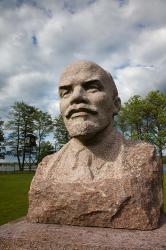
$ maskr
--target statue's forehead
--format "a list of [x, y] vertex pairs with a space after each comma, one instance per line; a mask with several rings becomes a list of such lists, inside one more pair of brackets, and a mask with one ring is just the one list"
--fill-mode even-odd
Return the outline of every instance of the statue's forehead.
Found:
[[78, 64], [69, 65], [64, 71], [61, 76], [60, 81], [60, 85], [63, 84], [75, 81], [84, 81], [94, 79], [99, 79], [99, 80], [105, 77], [106, 73], [101, 67], [95, 64], [91, 63], [76, 63]]

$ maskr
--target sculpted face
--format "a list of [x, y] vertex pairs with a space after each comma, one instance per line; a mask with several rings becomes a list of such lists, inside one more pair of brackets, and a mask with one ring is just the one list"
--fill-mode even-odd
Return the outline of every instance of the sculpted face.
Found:
[[120, 100], [117, 95], [117, 90], [110, 74], [105, 71], [99, 66], [92, 62], [84, 61], [80, 61], [68, 66], [63, 73], [60, 79], [60, 85], [59, 89], [60, 97], [60, 105], [61, 113], [63, 117], [65, 125], [71, 137], [81, 137], [88, 138], [101, 131], [113, 123], [113, 115], [119, 111], [120, 105]]

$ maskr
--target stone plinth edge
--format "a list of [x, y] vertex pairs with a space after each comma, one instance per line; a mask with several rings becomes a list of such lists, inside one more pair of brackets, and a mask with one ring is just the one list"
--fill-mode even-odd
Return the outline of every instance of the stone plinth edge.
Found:
[[0, 228], [0, 250], [11, 250], [15, 249], [20, 250], [32, 250], [36, 249], [43, 250], [63, 250], [61, 249], [70, 250], [93, 250], [123, 250], [131, 250], [142, 250], [140, 249], [149, 250], [162, 250], [166, 249], [166, 218], [164, 215], [161, 220], [161, 224], [159, 228], [155, 230], [149, 231], [130, 230], [120, 229], [103, 228], [91, 227], [86, 227], [70, 226], [50, 224], [36, 224], [28, 223], [24, 217], [20, 220], [3, 225]]

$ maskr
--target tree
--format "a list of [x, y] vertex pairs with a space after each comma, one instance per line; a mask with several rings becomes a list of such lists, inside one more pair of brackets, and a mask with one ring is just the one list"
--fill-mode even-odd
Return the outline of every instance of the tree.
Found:
[[55, 152], [53, 145], [48, 141], [47, 142], [43, 141], [42, 140], [40, 147], [40, 153], [38, 161], [39, 162], [46, 156]]
[[4, 138], [3, 127], [4, 121], [0, 120], [0, 142], [4, 142]]
[[[19, 168], [22, 172], [24, 169], [26, 155], [27, 151], [30, 155], [32, 153], [31, 146], [27, 144], [27, 140], [30, 135], [32, 137], [31, 138], [36, 136], [38, 144], [38, 149], [37, 158], [39, 158], [35, 160], [39, 160], [41, 151], [41, 144], [45, 137], [51, 132], [53, 128], [53, 124], [51, 116], [46, 112], [44, 112], [33, 106], [31, 106], [23, 102], [17, 102], [11, 107], [9, 120], [6, 126], [10, 131], [9, 135], [9, 139], [13, 142], [12, 143], [13, 146], [16, 151], [16, 155], [18, 160]], [[30, 156], [29, 159], [31, 158]], [[30, 168], [30, 163], [29, 166]]]
[[122, 106], [120, 112], [119, 110], [118, 116], [116, 116], [114, 121], [115, 123], [115, 127], [119, 127], [124, 136], [128, 138], [129, 136], [130, 138], [131, 131], [128, 130], [130, 129], [129, 126], [127, 118], [126, 120], [127, 115], [127, 111], [124, 106]]
[[147, 125], [146, 130], [147, 138], [145, 137], [148, 141], [156, 145], [161, 159], [163, 155], [163, 151], [166, 147], [166, 95], [165, 93], [161, 93], [158, 91], [151, 91], [147, 96], [145, 99], [144, 119], [145, 120]]
[[144, 101], [139, 95], [135, 95], [128, 100], [129, 101], [125, 103], [120, 112], [119, 121], [119, 125], [124, 134], [128, 134], [129, 135], [131, 139], [143, 139], [142, 135], [143, 117], [143, 113]]
[[35, 114], [35, 133], [38, 139], [38, 161], [40, 157], [41, 158], [40, 154], [41, 152], [41, 144], [44, 139], [53, 129], [53, 122], [51, 116], [46, 112], [44, 112], [38, 109], [36, 109]]
[[18, 161], [20, 171], [24, 170], [25, 159], [26, 149], [26, 140], [27, 136], [29, 133], [33, 133], [35, 128], [34, 120], [35, 112], [35, 108], [23, 102], [16, 102], [11, 108], [9, 115], [10, 115], [9, 120], [7, 123], [6, 127], [10, 130], [9, 139], [11, 139], [12, 143], [13, 146], [16, 151], [16, 154]]
[[139, 139], [147, 141], [155, 145], [158, 151], [161, 159], [163, 155], [163, 151], [166, 147], [166, 94], [158, 91], [151, 91], [144, 99], [139, 96], [134, 96], [130, 98], [128, 102], [125, 103], [119, 113], [119, 117], [117, 123], [120, 129], [124, 135], [128, 135], [132, 139]]
[[60, 148], [69, 141], [69, 135], [67, 130], [64, 124], [63, 119], [61, 115], [59, 115], [59, 116], [55, 118], [54, 123], [54, 137], [56, 140], [58, 144], [58, 148]]

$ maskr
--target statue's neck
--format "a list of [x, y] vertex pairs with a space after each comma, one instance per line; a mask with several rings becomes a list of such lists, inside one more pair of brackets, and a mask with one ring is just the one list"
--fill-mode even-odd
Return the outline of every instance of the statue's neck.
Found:
[[98, 158], [102, 159], [102, 163], [103, 165], [103, 161], [114, 161], [117, 157], [118, 156], [122, 141], [122, 136], [117, 132], [115, 128], [109, 126], [101, 132], [95, 135], [88, 140], [86, 141], [79, 140], [78, 138], [73, 138], [72, 140], [73, 144], [74, 142], [73, 148], [77, 148], [76, 153], [84, 151], [87, 152], [88, 155], [91, 154], [97, 157]]
[[93, 147], [93, 148], [101, 146], [100, 147], [105, 147], [106, 145], [110, 145], [114, 142], [115, 138], [116, 130], [113, 126], [112, 124], [111, 124], [103, 130], [93, 135], [91, 135], [84, 137], [78, 138], [74, 138], [72, 139], [76, 142], [75, 143], [81, 144], [81, 145], [89, 148]]

